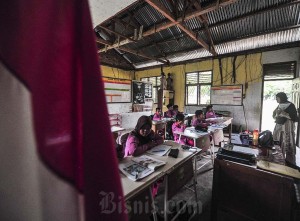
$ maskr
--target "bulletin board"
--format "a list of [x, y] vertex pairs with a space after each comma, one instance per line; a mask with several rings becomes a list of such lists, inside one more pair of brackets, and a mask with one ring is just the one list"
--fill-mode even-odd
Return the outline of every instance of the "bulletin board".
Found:
[[131, 92], [132, 94], [131, 85], [131, 80], [123, 79], [117, 79], [105, 77], [103, 77], [104, 87], [106, 99], [107, 103], [126, 103], [131, 102]]
[[132, 100], [133, 104], [144, 104], [145, 102], [145, 98], [152, 98], [152, 83], [148, 82], [136, 81], [132, 81]]
[[211, 104], [220, 105], [226, 105], [241, 106], [243, 101], [243, 85], [223, 85], [221, 86], [217, 86], [211, 87]]

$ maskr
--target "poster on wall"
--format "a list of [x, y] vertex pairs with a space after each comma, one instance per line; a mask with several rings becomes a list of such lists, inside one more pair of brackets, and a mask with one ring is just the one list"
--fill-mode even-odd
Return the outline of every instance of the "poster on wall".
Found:
[[242, 105], [243, 99], [243, 85], [224, 85], [220, 86], [217, 86], [211, 87], [211, 104], [218, 105], [233, 105], [238, 106]]
[[152, 83], [148, 82], [136, 81], [132, 81], [132, 97], [133, 104], [144, 104], [145, 102], [145, 98], [152, 98]]
[[121, 79], [107, 78], [109, 77], [103, 77], [105, 94], [107, 103], [126, 103], [131, 102], [131, 80]]

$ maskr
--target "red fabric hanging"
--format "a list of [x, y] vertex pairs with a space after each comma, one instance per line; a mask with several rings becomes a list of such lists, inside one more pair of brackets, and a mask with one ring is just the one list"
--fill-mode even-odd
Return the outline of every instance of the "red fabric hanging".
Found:
[[[101, 80], [95, 40], [91, 22], [87, 0], [64, 0], [60, 1], [46, 0], [12, 0], [0, 2], [0, 59], [12, 73], [24, 83], [31, 92], [32, 100], [34, 125], [39, 155], [43, 162], [57, 174], [75, 185], [85, 196], [85, 204], [86, 220], [126, 220], [124, 213], [124, 203], [119, 202], [122, 195], [122, 191], [113, 142], [108, 117], [103, 84]], [[110, 213], [102, 211], [99, 205], [100, 199], [99, 193], [103, 195], [112, 193], [114, 197], [110, 203], [117, 203], [123, 208]]]

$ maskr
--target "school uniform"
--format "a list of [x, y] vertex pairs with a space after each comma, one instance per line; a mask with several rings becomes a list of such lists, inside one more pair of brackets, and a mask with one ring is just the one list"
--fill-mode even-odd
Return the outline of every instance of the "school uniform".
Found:
[[196, 118], [192, 120], [192, 126], [195, 127], [197, 126], [206, 127], [208, 126], [208, 123], [204, 120], [206, 119], [198, 119]]
[[158, 121], [156, 120], [161, 120], [162, 118], [163, 117], [159, 114], [155, 113], [153, 116], [153, 120]]
[[[172, 126], [172, 130], [174, 139], [174, 141], [178, 142], [179, 140], [179, 135], [175, 133], [178, 132], [184, 132], [184, 131], [186, 127], [185, 125], [181, 125], [177, 122], [174, 122]], [[182, 135], [179, 143], [182, 144], [186, 144], [186, 137], [183, 136]]]
[[216, 118], [216, 114], [212, 111], [208, 111], [207, 113], [206, 111], [206, 118]]
[[164, 115], [164, 116], [168, 118], [172, 118], [174, 115], [174, 114], [173, 110], [169, 110], [165, 112]]
[[129, 135], [126, 142], [125, 151], [125, 157], [128, 156], [136, 156], [140, 155], [144, 153], [155, 146], [163, 143], [163, 138], [151, 130], [150, 134], [146, 137], [143, 137], [136, 132], [137, 131], [132, 131]]

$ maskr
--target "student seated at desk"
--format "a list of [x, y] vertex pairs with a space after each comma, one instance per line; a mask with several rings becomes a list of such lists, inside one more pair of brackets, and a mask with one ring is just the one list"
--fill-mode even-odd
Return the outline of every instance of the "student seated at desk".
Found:
[[168, 104], [167, 107], [168, 109], [169, 110], [164, 113], [164, 117], [169, 118], [173, 118], [174, 117], [173, 106], [172, 104]]
[[207, 122], [206, 121], [204, 117], [204, 114], [202, 110], [197, 110], [195, 113], [195, 115], [192, 121], [192, 126], [197, 127], [207, 128], [210, 124]]
[[155, 121], [162, 120], [161, 110], [162, 109], [158, 107], [157, 109], [156, 107], [156, 112], [153, 116], [153, 120]]
[[175, 141], [179, 143], [184, 145], [188, 145], [193, 146], [193, 140], [189, 139], [184, 136], [181, 136], [180, 142], [179, 139], [180, 136], [175, 132], [184, 132], [185, 128], [186, 130], [186, 125], [184, 123], [184, 115], [180, 113], [176, 115], [176, 122], [174, 122], [172, 126], [172, 130], [174, 138], [174, 142]]
[[151, 131], [152, 123], [150, 117], [146, 116], [141, 116], [138, 120], [137, 124], [135, 128], [128, 136], [125, 147], [125, 157], [128, 156], [137, 156], [142, 154], [153, 147], [163, 143], [163, 138], [157, 134], [156, 135], [152, 129]]
[[177, 114], [181, 113], [183, 113], [178, 110], [178, 105], [174, 105], [173, 108], [173, 116], [174, 118]]
[[206, 108], [206, 116], [205, 114], [206, 118], [216, 118], [217, 117], [214, 111], [213, 110], [213, 106], [212, 105], [208, 105]]

